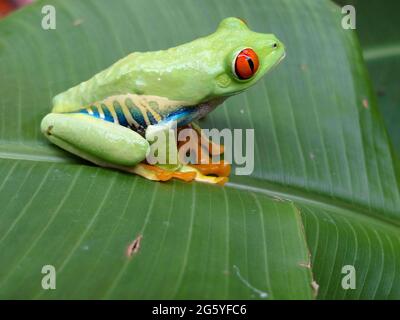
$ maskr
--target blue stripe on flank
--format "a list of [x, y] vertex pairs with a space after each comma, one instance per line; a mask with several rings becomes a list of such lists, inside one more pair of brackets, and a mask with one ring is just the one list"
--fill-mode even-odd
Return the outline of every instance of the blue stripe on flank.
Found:
[[[133, 103], [131, 99], [127, 98], [125, 101], [126, 106], [132, 117], [139, 125], [139, 128], [135, 128], [133, 124], [129, 124], [127, 119], [124, 114], [121, 105], [115, 100], [112, 106], [109, 107], [102, 103], [99, 107], [93, 105], [88, 108], [81, 109], [72, 113], [78, 113], [90, 115], [88, 109], [93, 111], [93, 116], [100, 119], [99, 108], [101, 108], [104, 114], [104, 120], [110, 122], [114, 122], [114, 118], [109, 108], [114, 108], [116, 114], [120, 125], [130, 128], [136, 131], [139, 130], [144, 130], [148, 126], [146, 123], [142, 113]], [[198, 114], [198, 109], [192, 106], [188, 107], [183, 106], [170, 113], [159, 122], [154, 117], [150, 111], [146, 111], [150, 124], [154, 125], [160, 123], [165, 123], [173, 121], [176, 121], [178, 126], [183, 126], [192, 122]]]
[[127, 98], [125, 101], [125, 103], [132, 117], [138, 124], [144, 128], [148, 127], [147, 126], [143, 116], [139, 109], [135, 106], [131, 99]]
[[128, 128], [129, 124], [123, 112], [121, 107], [118, 102], [114, 101], [113, 106], [118, 118], [119, 124]]
[[101, 104], [101, 107], [103, 111], [105, 118], [104, 120], [111, 122], [114, 122], [114, 119], [111, 113], [108, 108], [105, 104]]
[[176, 121], [179, 126], [182, 126], [188, 124], [192, 121], [194, 117], [193, 117], [195, 113], [193, 107], [182, 107], [170, 113], [162, 122], [167, 122]]
[[152, 125], [157, 124], [157, 121], [154, 117], [150, 111], [148, 111], [146, 112], [149, 120]]
[[139, 109], [133, 110], [135, 109], [129, 109], [130, 112], [134, 120], [141, 126], [145, 128], [147, 127], [147, 125], [142, 114]]
[[100, 118], [100, 113], [99, 115], [98, 108], [96, 106], [92, 106], [90, 107], [94, 114], [92, 115], [98, 118]]

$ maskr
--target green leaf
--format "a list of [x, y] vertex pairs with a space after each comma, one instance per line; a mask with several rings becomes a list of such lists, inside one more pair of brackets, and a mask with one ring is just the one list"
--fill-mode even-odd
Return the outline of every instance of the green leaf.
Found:
[[381, 111], [394, 147], [398, 155], [400, 155], [400, 129], [399, 125], [400, 119], [400, 110], [399, 106], [400, 96], [400, 79], [398, 75], [400, 72], [400, 44], [398, 34], [400, 23], [398, 16], [400, 5], [399, 1], [393, 0], [386, 0], [384, 3], [378, 0], [364, 1], [357, 0], [347, 1], [337, 0], [341, 3], [351, 4], [355, 6], [357, 14], [357, 31], [363, 48], [363, 52], [377, 95], [379, 106]]
[[[309, 264], [309, 257], [302, 232], [300, 216], [293, 204], [278, 201], [259, 194], [198, 184], [168, 183], [154, 183], [120, 173], [93, 167], [2, 160], [0, 201], [4, 204], [1, 215], [0, 236], [1, 267], [0, 298], [7, 298], [229, 298], [233, 299], [264, 298], [311, 298], [311, 271], [303, 266]], [[51, 292], [41, 289], [42, 265], [54, 265], [57, 271], [57, 289]], [[128, 244], [141, 235], [140, 250], [129, 258], [126, 254]]]
[[[49, 2], [40, 1], [0, 21], [0, 202], [0, 298], [166, 298], [309, 299], [314, 297], [319, 283], [319, 298], [399, 298], [400, 276], [398, 269], [400, 219], [399, 170], [379, 114], [354, 31], [342, 30], [340, 9], [329, 1], [298, 0], [206, 1], [116, 1], [49, 1], [57, 9], [57, 30], [43, 30], [41, 8]], [[164, 49], [213, 32], [221, 18], [235, 16], [245, 19], [254, 31], [275, 33], [287, 46], [288, 57], [279, 67], [248, 91], [229, 99], [203, 122], [204, 127], [255, 128], [255, 170], [250, 177], [233, 177], [226, 187], [179, 183], [154, 183], [138, 177], [93, 166], [48, 144], [39, 132], [40, 119], [51, 109], [51, 96], [88, 78], [130, 52]], [[47, 264], [55, 266], [57, 273], [57, 290], [41, 289], [41, 268]], [[343, 290], [341, 269], [344, 264], [353, 264], [358, 272], [356, 290]], [[129, 258], [124, 253], [133, 239], [141, 239], [139, 251]]]
[[[300, 205], [304, 218], [308, 244], [313, 255], [312, 265], [314, 274], [318, 275], [317, 279], [320, 286], [319, 298], [338, 299], [399, 299], [400, 294], [398, 266], [400, 262], [398, 252], [400, 248], [398, 224], [394, 224], [376, 220], [369, 217], [358, 216], [349, 210], [335, 207], [323, 209], [308, 205]], [[355, 271], [355, 289], [343, 290], [342, 283], [347, 272], [343, 270], [343, 266], [353, 266]]]

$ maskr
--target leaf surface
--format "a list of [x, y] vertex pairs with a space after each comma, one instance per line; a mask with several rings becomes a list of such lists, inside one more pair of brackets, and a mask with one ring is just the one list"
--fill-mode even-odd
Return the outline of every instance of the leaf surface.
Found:
[[[318, 298], [400, 298], [398, 264], [400, 203], [398, 166], [380, 116], [354, 32], [341, 29], [341, 10], [329, 1], [254, 0], [249, 2], [237, 1], [116, 1], [54, 1], [36, 3], [0, 21], [0, 268], [0, 298], [160, 298], [311, 299], [316, 293], [315, 281], [320, 284]], [[93, 166], [50, 145], [41, 135], [39, 128], [40, 120], [51, 108], [51, 97], [86, 79], [131, 52], [164, 49], [213, 32], [221, 19], [230, 15], [246, 19], [253, 31], [273, 33], [286, 44], [288, 55], [284, 62], [255, 86], [244, 93], [229, 99], [201, 123], [205, 127], [255, 129], [255, 169], [250, 177], [233, 176], [230, 183], [224, 187], [175, 182], [164, 184]], [[342, 265], [354, 263], [361, 285], [351, 292], [342, 288]], [[57, 269], [57, 289], [46, 291], [41, 289], [42, 267], [49, 264]], [[49, 3], [55, 6], [57, 13], [57, 30], [43, 30], [41, 8]], [[140, 248], [131, 258], [125, 256], [128, 245], [140, 237]]]

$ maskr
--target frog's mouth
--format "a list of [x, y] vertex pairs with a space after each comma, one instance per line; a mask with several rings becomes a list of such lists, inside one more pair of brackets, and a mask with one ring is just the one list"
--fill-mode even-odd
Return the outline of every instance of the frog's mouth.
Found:
[[285, 58], [287, 54], [285, 50], [282, 56], [278, 61], [279, 64], [284, 58]]
[[274, 63], [271, 69], [275, 67], [279, 64], [280, 64], [280, 63], [286, 56], [286, 51], [284, 51], [282, 56]]

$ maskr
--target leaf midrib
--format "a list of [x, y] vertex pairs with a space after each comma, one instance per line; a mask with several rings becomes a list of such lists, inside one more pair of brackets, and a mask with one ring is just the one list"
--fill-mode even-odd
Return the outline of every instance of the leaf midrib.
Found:
[[388, 44], [376, 46], [366, 47], [363, 52], [364, 59], [368, 62], [369, 61], [377, 60], [382, 59], [400, 56], [400, 43], [388, 43]]
[[[379, 211], [372, 212], [362, 205], [355, 205], [345, 201], [331, 198], [319, 194], [313, 197], [308, 193], [303, 190], [289, 186], [283, 186], [282, 184], [254, 177], [243, 179], [236, 177], [226, 184], [227, 187], [249, 191], [275, 198], [278, 202], [281, 199], [310, 205], [336, 212], [345, 216], [356, 217], [370, 222], [379, 224], [396, 232], [400, 232], [400, 221], [383, 215], [383, 213]], [[33, 143], [11, 143], [9, 142], [0, 144], [0, 159], [9, 160], [34, 161], [55, 163], [88, 165], [80, 162], [72, 157], [65, 157], [62, 151], [49, 147], [45, 144]], [[251, 182], [263, 185], [257, 186], [251, 185]]]
[[[376, 214], [370, 212], [364, 207], [360, 205], [355, 206], [344, 201], [327, 197], [322, 195], [318, 195], [318, 198], [309, 197], [297, 189], [290, 187], [286, 187], [287, 191], [279, 190], [282, 185], [260, 180], [269, 186], [257, 187], [244, 183], [232, 182], [228, 182], [226, 186], [234, 188], [263, 194], [274, 198], [278, 201], [281, 199], [295, 202], [303, 204], [306, 204], [336, 212], [345, 216], [355, 217], [373, 223], [379, 224], [387, 228], [388, 227], [396, 232], [400, 232], [400, 221], [384, 216], [379, 216]], [[251, 180], [258, 180], [254, 178], [251, 178]], [[335, 202], [333, 204], [328, 202]]]

